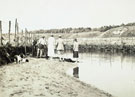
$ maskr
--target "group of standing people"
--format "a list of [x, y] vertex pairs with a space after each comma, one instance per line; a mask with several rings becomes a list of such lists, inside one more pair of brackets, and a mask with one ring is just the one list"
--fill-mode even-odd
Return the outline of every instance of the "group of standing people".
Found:
[[[48, 38], [48, 41], [44, 36], [40, 38], [37, 42], [36, 47], [37, 45], [37, 55], [35, 55], [39, 58], [40, 56], [40, 58], [46, 56], [44, 57], [49, 57], [49, 59], [53, 59], [53, 58], [55, 55], [55, 48], [56, 50], [60, 61], [63, 61], [64, 60], [63, 57], [64, 52], [65, 48], [64, 46], [65, 44], [61, 36], [59, 36], [59, 37], [56, 41], [53, 35], [50, 35], [52, 36]], [[73, 58], [77, 59], [75, 60], [78, 61], [77, 58], [78, 60], [79, 54], [78, 53], [79, 49], [79, 45], [76, 38], [75, 40], [74, 38], [73, 47]]]
[[42, 37], [38, 40], [36, 46], [37, 44], [37, 57], [41, 57], [39, 58], [43, 57], [43, 55], [47, 57], [48, 56], [51, 60], [55, 55], [55, 49], [56, 49], [60, 59], [61, 61], [62, 57], [61, 56], [64, 52], [64, 44], [63, 40], [61, 36], [60, 35], [58, 39], [57, 42], [52, 34], [51, 37], [47, 38], [49, 39], [47, 41], [44, 36]]

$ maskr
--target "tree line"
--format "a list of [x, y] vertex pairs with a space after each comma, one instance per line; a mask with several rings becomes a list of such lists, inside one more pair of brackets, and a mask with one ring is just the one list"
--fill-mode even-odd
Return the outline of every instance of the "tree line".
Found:
[[68, 28], [56, 29], [44, 30], [42, 29], [33, 31], [33, 32], [40, 33], [74, 33], [83, 32], [87, 32], [91, 31], [91, 28], [89, 27], [85, 28], [81, 27], [77, 28]]
[[33, 31], [31, 32], [40, 33], [76, 33], [83, 32], [81, 33], [85, 32], [96, 31], [104, 32], [113, 28], [115, 28], [125, 26], [135, 26], [135, 21], [134, 23], [130, 23], [126, 24], [122, 23], [121, 25], [114, 25], [104, 26], [97, 28], [86, 27], [72, 28], [71, 27], [69, 28], [56, 29], [52, 29], [46, 30], [42, 29]]

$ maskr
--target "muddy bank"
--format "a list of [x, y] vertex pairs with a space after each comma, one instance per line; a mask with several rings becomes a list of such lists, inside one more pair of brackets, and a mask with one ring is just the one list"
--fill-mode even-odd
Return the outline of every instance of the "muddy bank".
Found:
[[52, 60], [54, 61], [43, 59], [41, 59], [29, 58], [30, 62], [29, 63], [25, 63], [17, 64], [15, 63], [8, 65], [0, 67], [0, 97], [113, 97], [109, 94], [104, 92], [105, 91], [100, 90], [82, 82], [81, 82], [77, 79], [69, 76], [64, 72], [68, 71], [66, 70], [76, 65], [75, 63], [61, 62], [60, 62], [57, 60]]

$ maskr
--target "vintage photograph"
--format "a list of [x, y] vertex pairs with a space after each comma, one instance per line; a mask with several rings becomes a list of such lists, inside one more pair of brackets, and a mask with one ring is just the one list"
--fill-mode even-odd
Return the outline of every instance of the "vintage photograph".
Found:
[[135, 97], [135, 11], [134, 13], [135, 5], [135, 0], [0, 0], [0, 97]]

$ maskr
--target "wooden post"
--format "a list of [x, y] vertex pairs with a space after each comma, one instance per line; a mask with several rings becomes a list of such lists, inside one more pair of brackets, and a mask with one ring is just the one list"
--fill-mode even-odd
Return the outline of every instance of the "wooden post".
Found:
[[20, 36], [22, 37], [20, 39], [23, 46], [24, 42], [23, 38], [24, 40], [23, 31], [22, 29], [21, 34]]
[[[38, 31], [38, 39], [39, 39], [39, 31]], [[52, 32], [51, 32], [52, 33]], [[51, 35], [52, 35], [52, 34]]]
[[30, 30], [30, 44], [32, 44], [32, 34]]
[[132, 47], [134, 45], [133, 42], [133, 35], [132, 38]]
[[11, 21], [9, 21], [9, 45], [10, 43], [10, 37], [11, 25]]
[[21, 37], [23, 38], [23, 31], [22, 29]]
[[20, 36], [19, 38], [19, 25], [17, 21], [16, 25], [16, 29], [17, 33], [16, 31], [17, 35], [17, 45], [19, 45], [20, 38], [19, 40]]
[[0, 46], [2, 46], [2, 21], [0, 21], [0, 40], [1, 38], [0, 42]]
[[33, 35], [31, 31], [31, 42], [33, 42]]
[[17, 28], [16, 26], [17, 32], [17, 36], [19, 33], [19, 25], [17, 21]]
[[27, 52], [26, 44], [27, 46], [27, 29], [25, 27], [25, 56]]
[[33, 33], [31, 31], [31, 41], [33, 44]]
[[15, 36], [14, 37], [16, 43], [16, 39], [17, 27], [17, 18], [15, 21]]
[[17, 21], [17, 29], [16, 27], [17, 31], [17, 37], [19, 37], [19, 25]]
[[28, 43], [29, 46], [30, 42], [30, 33], [27, 29], [27, 35], [28, 33], [27, 37], [28, 35], [28, 41], [27, 39]]
[[26, 32], [28, 33], [28, 46], [30, 43], [30, 32]]

